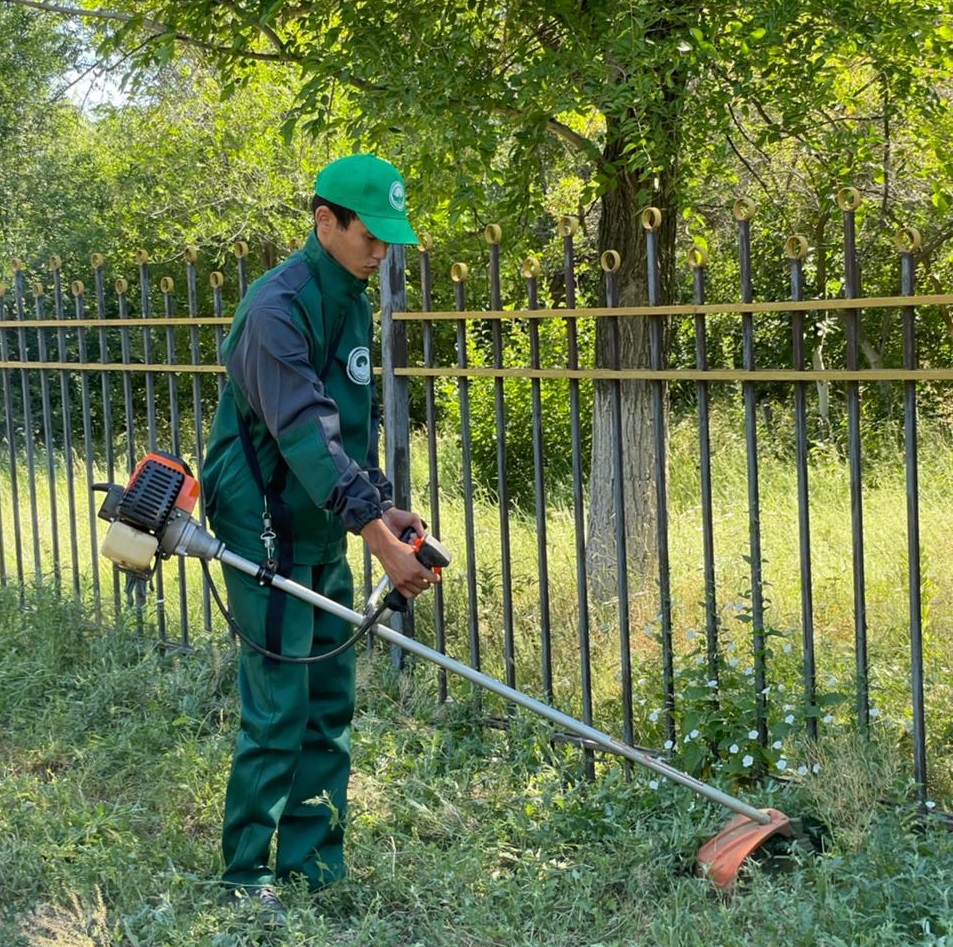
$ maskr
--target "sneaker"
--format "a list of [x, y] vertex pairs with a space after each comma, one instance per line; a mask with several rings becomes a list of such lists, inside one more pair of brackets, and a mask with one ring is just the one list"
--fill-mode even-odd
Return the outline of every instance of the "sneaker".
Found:
[[250, 907], [261, 912], [268, 925], [274, 927], [285, 927], [287, 923], [287, 910], [274, 889], [270, 885], [251, 888], [238, 888], [235, 893], [239, 905], [243, 907]]

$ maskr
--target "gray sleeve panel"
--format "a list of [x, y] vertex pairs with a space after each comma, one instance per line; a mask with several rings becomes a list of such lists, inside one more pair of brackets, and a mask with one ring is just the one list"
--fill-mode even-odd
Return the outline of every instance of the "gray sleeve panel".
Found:
[[281, 309], [253, 309], [248, 315], [244, 328], [229, 357], [227, 366], [233, 383], [242, 391], [251, 407], [279, 445], [287, 434], [304, 425], [313, 426], [317, 449], [332, 462], [337, 477], [334, 482], [314, 483], [313, 471], [292, 470], [318, 505], [340, 516], [348, 531], [357, 532], [369, 521], [381, 515], [381, 495], [366, 473], [347, 455], [342, 443], [337, 404], [328, 395], [310, 360], [307, 339], [291, 315]]

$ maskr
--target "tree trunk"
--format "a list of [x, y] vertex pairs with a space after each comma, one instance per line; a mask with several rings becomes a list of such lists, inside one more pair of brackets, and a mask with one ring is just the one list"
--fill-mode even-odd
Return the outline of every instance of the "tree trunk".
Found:
[[[658, 234], [660, 303], [671, 300], [674, 268], [675, 210], [670, 188], [635, 172], [619, 171], [617, 185], [603, 196], [599, 233], [599, 252], [614, 248], [622, 259], [617, 275], [618, 302], [622, 307], [648, 304], [648, 271], [646, 259], [646, 232], [641, 223], [641, 211], [651, 203], [662, 211], [662, 222]], [[647, 575], [657, 557], [657, 508], [653, 422], [653, 381], [625, 381], [621, 383], [621, 423], [623, 494], [627, 562], [630, 573]], [[611, 417], [612, 382], [595, 383], [592, 459], [587, 546], [587, 570], [594, 597], [605, 599], [615, 594], [617, 566], [616, 523], [619, 514], [614, 497], [616, 475]], [[621, 367], [649, 368], [650, 318], [636, 316], [619, 319], [619, 363]], [[611, 320], [599, 319], [596, 331], [596, 367], [611, 367]], [[667, 334], [663, 329], [663, 354]]]

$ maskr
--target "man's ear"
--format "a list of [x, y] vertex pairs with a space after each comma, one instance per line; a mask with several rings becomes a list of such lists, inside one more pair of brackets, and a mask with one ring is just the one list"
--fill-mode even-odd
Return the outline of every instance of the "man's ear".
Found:
[[314, 212], [314, 220], [315, 228], [319, 231], [324, 229], [325, 233], [331, 225], [334, 215], [327, 206], [322, 204], [317, 207]]

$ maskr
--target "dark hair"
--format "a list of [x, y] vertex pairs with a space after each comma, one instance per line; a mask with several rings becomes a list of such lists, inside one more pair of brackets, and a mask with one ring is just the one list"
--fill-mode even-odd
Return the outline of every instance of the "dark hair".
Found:
[[315, 193], [311, 203], [312, 218], [319, 206], [327, 206], [337, 219], [339, 226], [343, 229], [347, 229], [351, 222], [357, 218], [356, 212], [326, 199]]

